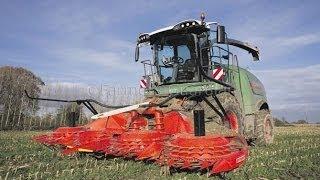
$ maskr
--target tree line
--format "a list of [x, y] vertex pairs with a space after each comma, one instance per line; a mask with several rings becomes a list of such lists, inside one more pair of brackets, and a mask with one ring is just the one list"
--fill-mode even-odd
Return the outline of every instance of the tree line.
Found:
[[279, 126], [277, 127], [284, 126], [292, 126], [294, 124], [309, 124], [309, 122], [307, 120], [301, 119], [298, 120], [293, 122], [288, 122], [283, 116], [281, 119], [276, 117], [272, 118], [274, 119], [275, 126]]
[[4, 66], [0, 68], [0, 129], [5, 130], [51, 129], [65, 125], [70, 126], [74, 126], [82, 121], [84, 124], [88, 121], [83, 111], [82, 107], [75, 103], [60, 105], [54, 113], [39, 114], [39, 101], [29, 99], [25, 94], [26, 90], [31, 97], [39, 97], [41, 93], [41, 87], [45, 85], [44, 81], [33, 73], [25, 68], [19, 67]]

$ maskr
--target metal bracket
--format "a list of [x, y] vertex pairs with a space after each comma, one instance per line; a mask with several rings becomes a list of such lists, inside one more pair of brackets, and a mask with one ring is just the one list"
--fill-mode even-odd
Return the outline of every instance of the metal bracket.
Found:
[[227, 116], [226, 112], [220, 101], [216, 96], [217, 95], [213, 95], [213, 97], [219, 107], [222, 112], [222, 113], [224, 116], [225, 118]]
[[212, 96], [217, 104], [219, 108], [221, 111], [221, 112], [206, 98], [205, 97], [203, 98], [204, 102], [206, 102], [209, 106], [210, 107], [215, 111], [222, 120], [224, 120], [224, 119], [227, 115], [225, 110], [220, 101], [216, 96], [217, 95], [212, 95]]
[[259, 59], [259, 51], [258, 47], [254, 46], [251, 44], [237, 40], [233, 39], [227, 39], [226, 44], [228, 44], [245, 50], [252, 54], [254, 61], [258, 61]]
[[78, 105], [83, 104], [95, 115], [98, 114], [98, 113], [91, 103], [94, 103], [106, 108], [111, 108], [113, 109], [126, 107], [129, 105], [118, 106], [114, 106], [106, 105], [102, 103], [92, 99], [86, 99], [68, 100], [59, 99], [43, 98], [31, 97], [25, 89], [25, 93], [28, 98], [34, 100], [52, 101], [57, 102], [62, 102], [67, 103], [76, 102]]
[[203, 102], [206, 102], [209, 106], [211, 108], [215, 111], [215, 113], [219, 114], [218, 115], [221, 119], [224, 118], [222, 113], [215, 107], [214, 106], [207, 98], [202, 99], [205, 101]]
[[194, 117], [194, 132], [195, 136], [205, 136], [205, 127], [204, 114], [204, 110], [195, 110], [193, 111]]

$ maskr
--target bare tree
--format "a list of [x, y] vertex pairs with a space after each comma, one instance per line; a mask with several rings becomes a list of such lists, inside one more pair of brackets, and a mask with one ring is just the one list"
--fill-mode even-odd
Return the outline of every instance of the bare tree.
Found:
[[38, 77], [30, 71], [21, 67], [17, 67], [5, 66], [0, 68], [0, 105], [2, 108], [2, 116], [1, 120], [2, 120], [1, 124], [7, 126], [1, 128], [23, 128], [24, 122], [27, 116], [31, 114], [33, 109], [38, 109], [38, 102], [34, 102], [28, 99], [24, 94], [24, 90], [27, 90], [29, 94], [35, 97], [38, 97], [41, 91], [39, 86], [44, 85], [44, 82]]

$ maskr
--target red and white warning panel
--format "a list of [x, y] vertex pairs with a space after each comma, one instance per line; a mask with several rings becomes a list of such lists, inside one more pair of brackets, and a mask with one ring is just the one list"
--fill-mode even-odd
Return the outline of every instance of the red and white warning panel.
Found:
[[140, 84], [140, 88], [146, 89], [148, 87], [148, 83], [149, 84], [147, 79], [141, 79], [139, 83]]
[[212, 72], [212, 77], [217, 80], [222, 80], [224, 76], [224, 71], [222, 67], [219, 67], [215, 68]]

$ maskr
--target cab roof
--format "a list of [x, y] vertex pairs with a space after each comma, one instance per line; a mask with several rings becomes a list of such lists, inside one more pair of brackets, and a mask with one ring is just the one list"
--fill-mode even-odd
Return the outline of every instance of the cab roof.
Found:
[[189, 33], [201, 34], [203, 32], [210, 30], [210, 24], [218, 24], [215, 22], [210, 22], [208, 23], [199, 21], [199, 20], [190, 19], [178, 23], [174, 25], [165, 27], [148, 33], [141, 33], [138, 39], [138, 43], [141, 43], [150, 41], [150, 39], [153, 39], [159, 36], [161, 36], [167, 34], [171, 34], [184, 32]]

